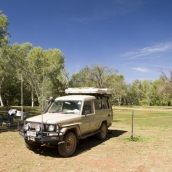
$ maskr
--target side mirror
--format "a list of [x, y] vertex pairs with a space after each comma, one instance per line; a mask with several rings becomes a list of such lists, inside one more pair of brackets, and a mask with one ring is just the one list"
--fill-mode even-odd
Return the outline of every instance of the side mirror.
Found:
[[49, 103], [50, 103], [54, 102], [54, 98], [51, 96], [49, 99]]
[[44, 113], [46, 113], [47, 112], [49, 108], [52, 104], [54, 101], [53, 97], [51, 96], [49, 99], [48, 104], [46, 108], [41, 111]]

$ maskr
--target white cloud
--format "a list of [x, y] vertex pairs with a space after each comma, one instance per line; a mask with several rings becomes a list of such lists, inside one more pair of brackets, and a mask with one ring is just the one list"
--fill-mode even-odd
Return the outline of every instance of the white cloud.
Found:
[[168, 51], [170, 49], [172, 49], [172, 43], [164, 43], [166, 44], [161, 44], [151, 47], [146, 47], [141, 50], [141, 51], [143, 54], [146, 53], [163, 52]]
[[137, 58], [143, 56], [147, 56], [154, 53], [161, 52], [166, 52], [170, 50], [172, 50], [172, 42], [166, 42], [168, 43], [164, 43], [158, 44], [154, 46], [142, 48], [142, 49], [135, 51], [128, 52], [123, 55], [123, 56], [128, 57], [130, 58], [128, 59], [132, 59]]
[[131, 69], [135, 70], [146, 73], [146, 72], [150, 71], [148, 69], [139, 67], [135, 67], [137, 68], [133, 68]]
[[70, 20], [75, 22], [82, 23], [86, 23], [98, 20], [105, 20], [110, 18], [114, 18], [114, 17], [122, 15], [127, 14], [133, 11], [138, 10], [139, 6], [140, 6], [144, 3], [143, 2], [142, 0], [129, 0], [131, 1], [125, 0], [109, 0], [109, 2], [107, 3], [101, 2], [97, 4], [98, 3], [93, 3], [90, 7], [85, 16], [81, 16], [78, 18], [73, 18]]

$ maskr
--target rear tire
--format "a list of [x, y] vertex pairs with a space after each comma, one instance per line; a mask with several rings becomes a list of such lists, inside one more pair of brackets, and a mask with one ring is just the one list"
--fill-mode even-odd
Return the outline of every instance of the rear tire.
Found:
[[38, 144], [30, 142], [27, 140], [25, 140], [25, 146], [30, 150], [35, 150], [39, 148], [41, 146]]
[[76, 150], [77, 142], [76, 135], [72, 132], [70, 132], [66, 134], [64, 139], [64, 143], [58, 145], [58, 151], [60, 155], [64, 157], [68, 157], [74, 154], [75, 150]]
[[97, 139], [102, 140], [106, 139], [107, 135], [107, 130], [108, 132], [106, 123], [102, 123], [101, 127], [100, 128], [100, 132], [96, 134]]

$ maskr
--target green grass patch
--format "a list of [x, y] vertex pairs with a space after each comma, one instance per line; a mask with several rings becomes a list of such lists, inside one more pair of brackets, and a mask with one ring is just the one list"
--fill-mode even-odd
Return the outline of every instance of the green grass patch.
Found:
[[[146, 111], [143, 109], [144, 110], [134, 111], [133, 119], [133, 123], [134, 127], [145, 128], [145, 129], [154, 128], [168, 129], [172, 129], [172, 111]], [[122, 110], [114, 110], [114, 123], [117, 122], [123, 123], [123, 124], [127, 125], [131, 125], [132, 121], [132, 112], [133, 110], [128, 109], [130, 110], [123, 109], [125, 110], [120, 109]]]
[[123, 139], [126, 141], [139, 142], [146, 142], [150, 139], [149, 138], [141, 136], [132, 136], [134, 137], [128, 137]]
[[[170, 109], [168, 110], [172, 109], [172, 106], [138, 106], [134, 105], [131, 105], [127, 106], [121, 106], [119, 107], [126, 108], [136, 108], [145, 109], [143, 108], [150, 109]], [[114, 108], [117, 107], [118, 109], [118, 106], [114, 106]]]

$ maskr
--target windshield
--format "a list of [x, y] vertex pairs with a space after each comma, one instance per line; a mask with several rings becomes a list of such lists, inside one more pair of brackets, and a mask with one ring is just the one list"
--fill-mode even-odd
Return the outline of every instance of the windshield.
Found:
[[79, 114], [80, 112], [82, 101], [78, 100], [55, 100], [55, 101], [51, 107], [50, 106], [49, 113], [60, 113], [75, 114]]

